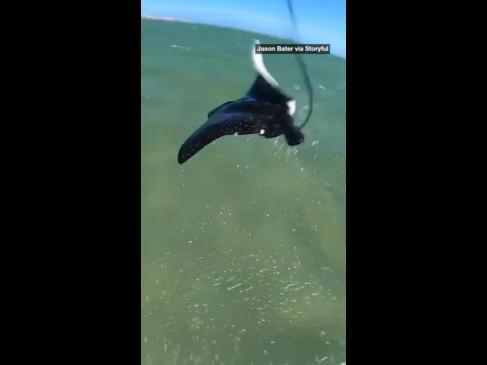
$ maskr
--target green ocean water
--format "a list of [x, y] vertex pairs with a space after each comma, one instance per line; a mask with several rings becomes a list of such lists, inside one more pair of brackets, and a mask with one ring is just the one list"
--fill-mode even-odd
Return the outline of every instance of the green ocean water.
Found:
[[[227, 28], [143, 19], [141, 59], [142, 149], [142, 281], [141, 286], [142, 320], [142, 364], [152, 365], [201, 364], [271, 364], [276, 365], [341, 364], [346, 362], [345, 271], [345, 158], [345, 59], [327, 55], [305, 55], [315, 94], [314, 114], [304, 130], [306, 142], [296, 147], [288, 147], [283, 138], [268, 139], [258, 136], [227, 136], [206, 147], [181, 167], [177, 162], [177, 153], [181, 144], [206, 118], [208, 111], [228, 100], [234, 100], [246, 92], [255, 76], [250, 56], [252, 40], [256, 38], [263, 43], [281, 43], [280, 39]], [[307, 96], [293, 55], [263, 55], [266, 66], [287, 94], [296, 98], [298, 124], [306, 115]]]

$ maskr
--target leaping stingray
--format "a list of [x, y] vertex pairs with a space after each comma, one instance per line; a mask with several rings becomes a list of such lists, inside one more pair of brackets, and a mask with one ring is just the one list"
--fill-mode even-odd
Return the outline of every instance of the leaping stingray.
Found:
[[252, 49], [252, 58], [254, 66], [258, 74], [252, 85], [246, 94], [237, 100], [225, 102], [208, 113], [208, 120], [185, 141], [179, 150], [178, 161], [181, 165], [210, 143], [220, 137], [227, 135], [239, 135], [256, 134], [268, 138], [274, 138], [283, 134], [289, 146], [294, 146], [303, 142], [304, 136], [300, 129], [303, 125], [299, 127], [294, 124], [294, 116], [297, 102], [278, 89], [278, 84], [265, 67], [262, 54], [258, 54]]

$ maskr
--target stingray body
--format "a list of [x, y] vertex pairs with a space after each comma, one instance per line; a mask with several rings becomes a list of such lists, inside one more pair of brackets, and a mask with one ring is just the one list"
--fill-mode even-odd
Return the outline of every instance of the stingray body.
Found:
[[263, 62], [262, 54], [256, 54], [253, 50], [252, 55], [253, 62], [258, 74], [252, 85], [246, 94], [237, 100], [226, 102], [209, 112], [207, 121], [202, 125], [184, 142], [179, 151], [178, 161], [181, 165], [210, 143], [220, 137], [227, 135], [241, 135], [256, 134], [266, 138], [274, 138], [283, 134], [289, 145], [297, 145], [304, 141], [304, 136], [298, 127], [294, 125], [295, 100], [289, 97], [279, 90], [277, 81], [268, 72]]

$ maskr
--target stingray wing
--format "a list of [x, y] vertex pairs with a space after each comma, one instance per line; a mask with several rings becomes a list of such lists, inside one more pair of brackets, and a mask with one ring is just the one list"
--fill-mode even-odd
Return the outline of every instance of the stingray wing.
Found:
[[183, 144], [180, 149], [178, 155], [178, 162], [182, 164], [210, 143], [220, 137], [227, 135], [256, 133], [256, 124], [248, 113], [217, 113], [212, 114], [212, 117], [192, 134]]
[[257, 100], [273, 104], [277, 104], [286, 105], [288, 102], [294, 100], [286, 95], [280, 90], [275, 86], [273, 86], [267, 81], [259, 74], [254, 81], [247, 93], [247, 95], [256, 99]]
[[224, 103], [223, 103], [209, 112], [207, 116], [209, 118], [215, 114], [215, 113], [219, 111], [224, 107], [232, 103], [234, 101], [228, 101]]

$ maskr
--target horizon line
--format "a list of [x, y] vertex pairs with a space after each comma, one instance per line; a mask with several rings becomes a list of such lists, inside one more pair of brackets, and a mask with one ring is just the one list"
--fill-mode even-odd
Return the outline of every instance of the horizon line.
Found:
[[[202, 25], [209, 26], [226, 29], [230, 29], [243, 31], [251, 33], [259, 34], [276, 38], [288, 41], [292, 41], [292, 39], [282, 37], [272, 34], [254, 31], [237, 27], [217, 25], [215, 24], [196, 22], [184, 19], [176, 18], [165, 16], [156, 16], [148, 14], [141, 13], [141, 19], [145, 19], [152, 20], [169, 22], [184, 23], [196, 25]], [[332, 56], [346, 60], [346, 55], [343, 56], [335, 53], [330, 53], [330, 56]]]

